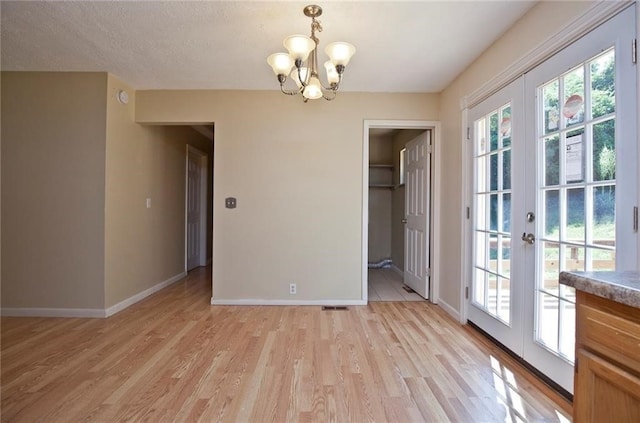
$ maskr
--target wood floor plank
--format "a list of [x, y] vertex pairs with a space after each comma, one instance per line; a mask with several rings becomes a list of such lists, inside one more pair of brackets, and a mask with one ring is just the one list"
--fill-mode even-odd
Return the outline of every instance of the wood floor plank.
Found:
[[1, 420], [9, 422], [119, 422], [140, 421], [161, 422], [363, 422], [487, 422], [498, 421], [545, 422], [570, 421], [571, 406], [510, 358], [471, 329], [460, 325], [435, 305], [425, 302], [381, 302], [341, 311], [309, 306], [273, 307], [211, 306], [210, 267], [191, 271], [185, 279], [106, 319], [1, 318]]

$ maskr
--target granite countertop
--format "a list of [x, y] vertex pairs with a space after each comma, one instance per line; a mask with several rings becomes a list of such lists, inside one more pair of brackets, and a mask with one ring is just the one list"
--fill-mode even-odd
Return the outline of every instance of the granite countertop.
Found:
[[561, 272], [559, 280], [560, 283], [588, 293], [620, 303], [635, 307], [640, 308], [640, 272], [624, 271], [626, 272], [602, 271], [595, 271], [591, 272]]

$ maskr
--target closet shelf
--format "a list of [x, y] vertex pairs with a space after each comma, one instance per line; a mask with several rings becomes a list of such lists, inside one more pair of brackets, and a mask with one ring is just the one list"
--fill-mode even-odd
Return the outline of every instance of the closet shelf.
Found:
[[394, 165], [392, 164], [388, 164], [380, 163], [376, 164], [374, 163], [370, 163], [369, 166], [371, 168], [386, 168], [393, 169]]

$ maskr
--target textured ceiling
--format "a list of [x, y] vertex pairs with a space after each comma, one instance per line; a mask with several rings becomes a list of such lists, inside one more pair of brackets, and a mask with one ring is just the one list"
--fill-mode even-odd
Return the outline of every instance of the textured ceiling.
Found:
[[[309, 35], [310, 20], [301, 11], [310, 2], [268, 1], [197, 1], [193, 2], [121, 1], [100, 2], [96, 1], [62, 2], [2, 1], [0, 5], [1, 21], [1, 70], [60, 71], [109, 71], [138, 89], [276, 89], [277, 83], [265, 57], [274, 52], [283, 51], [282, 40], [293, 33]], [[324, 11], [320, 19], [325, 30], [319, 34], [321, 50], [318, 61], [325, 62], [324, 46], [333, 41], [349, 41], [358, 48], [346, 71], [342, 87], [343, 91], [389, 92], [437, 92], [443, 89], [485, 49], [536, 2], [511, 0], [493, 2], [479, 1], [433, 1], [387, 2], [324, 1], [320, 3]]]

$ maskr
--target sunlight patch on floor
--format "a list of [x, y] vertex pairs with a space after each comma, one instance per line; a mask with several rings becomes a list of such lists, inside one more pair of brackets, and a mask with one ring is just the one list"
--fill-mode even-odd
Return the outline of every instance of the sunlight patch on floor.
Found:
[[[531, 417], [527, 415], [524, 404], [526, 401], [523, 400], [514, 373], [506, 367], [494, 356], [490, 355], [490, 362], [492, 370], [493, 382], [494, 387], [498, 393], [497, 402], [503, 406], [505, 410], [505, 423], [524, 423], [529, 422]], [[559, 410], [555, 410], [559, 423], [571, 423], [571, 419], [564, 415]]]

